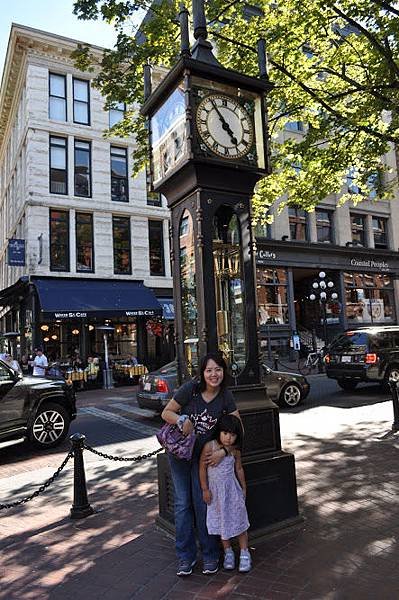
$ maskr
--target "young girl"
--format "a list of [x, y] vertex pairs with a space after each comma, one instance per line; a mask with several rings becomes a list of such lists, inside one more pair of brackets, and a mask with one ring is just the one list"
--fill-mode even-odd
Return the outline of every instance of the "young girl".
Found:
[[[215, 429], [214, 439], [207, 443], [203, 450], [200, 461], [200, 481], [204, 500], [208, 506], [207, 511], [207, 527], [209, 535], [220, 535], [224, 550], [224, 568], [232, 571], [235, 567], [235, 557], [231, 545], [231, 538], [238, 537], [240, 551], [239, 572], [248, 572], [251, 568], [251, 558], [248, 548], [248, 536], [247, 531], [249, 524], [245, 503], [246, 491], [246, 482], [241, 460], [242, 440], [243, 436], [241, 421], [232, 414], [220, 416]], [[214, 467], [206, 465], [205, 456], [208, 451], [222, 448], [226, 456]]]

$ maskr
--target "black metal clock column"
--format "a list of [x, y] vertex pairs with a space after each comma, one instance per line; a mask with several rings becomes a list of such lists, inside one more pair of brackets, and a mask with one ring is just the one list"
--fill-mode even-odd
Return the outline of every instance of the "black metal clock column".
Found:
[[[190, 376], [197, 368], [200, 358], [209, 351], [221, 350], [227, 359], [234, 383], [232, 387], [246, 430], [244, 461], [248, 487], [248, 507], [252, 536], [257, 537], [273, 529], [284, 527], [299, 520], [296, 487], [294, 457], [281, 450], [278, 408], [268, 399], [260, 374], [255, 279], [255, 245], [251, 224], [251, 199], [255, 183], [269, 172], [265, 106], [265, 94], [273, 87], [267, 78], [263, 44], [259, 43], [261, 80], [222, 67], [213, 54], [207, 35], [203, 0], [193, 0], [194, 35], [197, 42], [189, 53], [187, 11], [183, 8], [180, 14], [182, 29], [182, 50], [180, 59], [151, 95], [146, 70], [147, 97], [141, 112], [148, 117], [151, 155], [151, 179], [154, 190], [166, 196], [171, 213], [171, 220], [177, 357], [181, 379]], [[165, 456], [160, 455], [158, 465], [160, 504], [159, 524], [168, 529], [173, 529], [172, 485]]]

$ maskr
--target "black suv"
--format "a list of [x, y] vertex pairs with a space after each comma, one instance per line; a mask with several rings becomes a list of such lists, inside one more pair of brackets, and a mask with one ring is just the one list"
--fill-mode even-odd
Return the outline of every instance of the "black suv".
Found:
[[23, 376], [17, 374], [0, 359], [0, 446], [24, 439], [28, 439], [35, 447], [50, 448], [60, 443], [68, 433], [70, 421], [76, 417], [76, 411], [75, 394], [72, 385], [68, 385], [64, 380], [41, 377]]
[[348, 331], [335, 338], [329, 347], [325, 359], [326, 372], [328, 377], [335, 379], [343, 390], [353, 390], [359, 382], [379, 382], [386, 385], [390, 378], [399, 382], [399, 326], [374, 326]]

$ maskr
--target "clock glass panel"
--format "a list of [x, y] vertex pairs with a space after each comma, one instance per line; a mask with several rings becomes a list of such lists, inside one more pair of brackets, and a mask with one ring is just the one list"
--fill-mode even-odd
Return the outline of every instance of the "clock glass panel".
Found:
[[184, 92], [182, 87], [177, 87], [170, 95], [164, 103], [150, 119], [151, 127], [152, 159], [153, 184], [164, 178], [184, 157], [187, 151], [186, 121]]

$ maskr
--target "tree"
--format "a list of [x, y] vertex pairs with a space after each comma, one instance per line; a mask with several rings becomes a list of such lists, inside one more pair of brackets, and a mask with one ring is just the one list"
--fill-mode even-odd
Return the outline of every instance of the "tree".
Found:
[[[267, 207], [283, 197], [289, 202], [310, 210], [329, 194], [340, 193], [350, 170], [353, 184], [360, 189], [356, 202], [369, 196], [372, 185], [380, 198], [390, 198], [396, 182], [396, 172], [391, 173], [381, 157], [399, 142], [399, 9], [385, 0], [253, 0], [250, 5], [240, 0], [211, 0], [206, 3], [209, 36], [217, 45], [218, 58], [223, 65], [254, 76], [258, 74], [256, 44], [259, 38], [265, 38], [269, 61], [269, 76], [275, 87], [268, 97], [269, 128], [271, 137], [273, 173], [258, 184], [253, 203], [257, 218], [265, 218]], [[142, 68], [144, 63], [169, 66], [177, 59], [179, 51], [178, 0], [125, 0], [76, 0], [73, 12], [83, 19], [103, 19], [113, 23], [119, 33], [115, 49], [105, 51], [95, 83], [109, 102], [122, 101], [137, 105], [142, 102]], [[138, 144], [135, 159], [136, 168], [142, 168], [147, 153], [144, 123], [137, 111], [132, 111], [116, 129], [119, 134], [135, 133]], [[289, 122], [303, 122], [303, 136], [286, 136], [281, 133]], [[80, 67], [87, 68], [91, 59], [90, 49], [85, 47], [76, 54]], [[132, 19], [145, 9], [147, 15], [137, 31], [132, 25]], [[350, 197], [350, 193], [342, 195], [342, 202]]]

